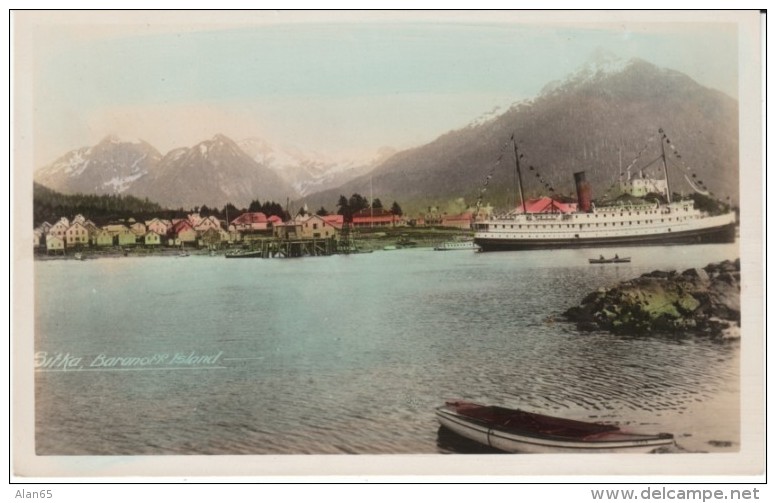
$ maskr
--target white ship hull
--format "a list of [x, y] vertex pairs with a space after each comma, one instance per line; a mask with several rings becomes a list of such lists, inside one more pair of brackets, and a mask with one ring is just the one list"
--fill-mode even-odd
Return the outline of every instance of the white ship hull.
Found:
[[473, 241], [484, 251], [571, 248], [637, 245], [661, 245], [730, 242], [734, 242], [736, 221], [735, 214], [731, 213], [715, 216], [706, 216], [694, 208], [692, 202], [686, 201], [663, 206], [617, 207], [600, 209], [586, 213], [515, 214], [504, 218], [488, 220], [477, 224]]

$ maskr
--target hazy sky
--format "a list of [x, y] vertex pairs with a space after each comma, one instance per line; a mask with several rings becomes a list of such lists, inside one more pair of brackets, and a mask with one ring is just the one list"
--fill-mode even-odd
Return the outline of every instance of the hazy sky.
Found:
[[699, 82], [738, 98], [738, 31], [735, 23], [636, 23], [621, 19], [608, 25], [588, 15], [579, 17], [584, 23], [547, 24], [537, 13], [463, 13], [452, 15], [372, 14], [364, 20], [352, 13], [296, 16], [290, 13], [231, 13], [222, 24], [217, 12], [188, 21], [175, 13], [130, 18], [121, 12], [107, 13], [98, 18], [76, 17], [79, 13], [54, 14], [31, 26], [33, 119], [35, 167], [47, 164], [71, 149], [94, 144], [108, 134], [144, 139], [164, 153], [175, 147], [190, 146], [221, 132], [236, 140], [257, 136], [274, 143], [296, 145], [333, 156], [348, 155], [369, 156], [382, 146], [405, 148], [423, 144], [452, 129], [460, 128], [491, 109], [536, 96], [547, 82], [565, 78], [602, 49], [622, 58], [640, 57], [655, 64], [686, 73]]

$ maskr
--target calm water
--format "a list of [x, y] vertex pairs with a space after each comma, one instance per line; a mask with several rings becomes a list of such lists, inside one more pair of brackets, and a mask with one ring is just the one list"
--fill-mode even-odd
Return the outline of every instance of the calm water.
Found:
[[[621, 256], [633, 256], [632, 264], [590, 266], [586, 260], [599, 250], [476, 253], [465, 251], [435, 252], [428, 249], [382, 251], [371, 254], [282, 260], [227, 260], [222, 257], [158, 257], [36, 262], [36, 355], [69, 355], [72, 369], [52, 360], [36, 371], [36, 443], [38, 454], [141, 454], [408, 453], [466, 452], [466, 447], [439, 433], [433, 410], [447, 399], [462, 398], [579, 418], [618, 422], [637, 430], [674, 432], [681, 450], [712, 452], [739, 450], [739, 342], [717, 343], [701, 338], [631, 338], [601, 333], [577, 333], [573, 326], [552, 320], [590, 291], [656, 269], [684, 269], [738, 256], [735, 245], [618, 249]], [[115, 357], [139, 359], [123, 368], [115, 365]]]

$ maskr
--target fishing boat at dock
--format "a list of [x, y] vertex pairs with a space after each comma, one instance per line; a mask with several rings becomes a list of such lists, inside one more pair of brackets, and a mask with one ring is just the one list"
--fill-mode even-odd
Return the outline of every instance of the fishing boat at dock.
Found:
[[[633, 245], [662, 245], [734, 242], [736, 234], [736, 214], [729, 210], [719, 214], [711, 214], [696, 208], [693, 199], [674, 200], [669, 183], [665, 150], [666, 136], [661, 128], [661, 155], [652, 162], [662, 160], [663, 179], [642, 175], [629, 182], [631, 187], [649, 188], [651, 192], [661, 194], [662, 201], [658, 199], [648, 200], [632, 196], [597, 206], [591, 199], [591, 189], [583, 171], [573, 173], [578, 200], [575, 204], [563, 203], [549, 197], [542, 198], [539, 202], [526, 200], [524, 196], [519, 154], [515, 140], [511, 138], [514, 153], [516, 176], [521, 205], [508, 213], [486, 219], [475, 223], [474, 242], [484, 251], [575, 248]], [[695, 185], [685, 176], [692, 189], [705, 195], [708, 193]]]
[[262, 258], [262, 249], [256, 250], [236, 250], [228, 252], [225, 255], [226, 258]]
[[648, 434], [623, 431], [616, 425], [567, 419], [514, 409], [462, 401], [450, 401], [436, 409], [436, 417], [441, 425], [459, 435], [484, 445], [504, 452], [517, 453], [646, 453], [673, 446], [675, 442], [673, 435], [669, 433]]

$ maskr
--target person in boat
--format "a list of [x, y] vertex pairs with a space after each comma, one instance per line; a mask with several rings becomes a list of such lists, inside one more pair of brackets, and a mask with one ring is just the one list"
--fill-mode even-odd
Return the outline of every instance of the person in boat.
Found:
[[604, 260], [604, 256], [603, 255], [599, 255], [600, 260]]
[[618, 253], [617, 255], [616, 253], [614, 258], [616, 259], [619, 259]]

